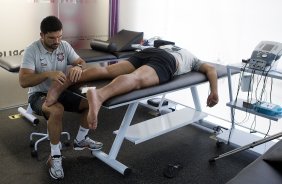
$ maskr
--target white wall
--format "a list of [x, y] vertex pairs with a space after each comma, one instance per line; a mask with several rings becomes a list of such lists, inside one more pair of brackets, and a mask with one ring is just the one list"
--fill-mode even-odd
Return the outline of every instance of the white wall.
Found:
[[[120, 10], [119, 29], [127, 29], [137, 31], [143, 31], [145, 38], [150, 38], [154, 36], [159, 36], [166, 40], [175, 41], [177, 45], [188, 49], [198, 57], [203, 60], [228, 64], [241, 62], [241, 59], [246, 59], [250, 57], [253, 49], [262, 40], [269, 40], [282, 42], [282, 24], [279, 23], [282, 19], [282, 0], [178, 0], [120, 0]], [[212, 108], [205, 107], [206, 99], [209, 90], [208, 85], [199, 86], [198, 89], [203, 110], [219, 118], [213, 121], [229, 128], [221, 119], [225, 120], [230, 122], [230, 109], [225, 105], [229, 101], [228, 84], [226, 78], [219, 80], [219, 90], [220, 100], [218, 105]], [[189, 106], [193, 106], [192, 99], [189, 90], [183, 90], [166, 96], [168, 98]], [[281, 91], [282, 82], [276, 80], [273, 85], [272, 100], [277, 104], [282, 104], [281, 100], [282, 96], [279, 92]], [[244, 126], [250, 127], [254, 118], [248, 118], [249, 121], [242, 122], [246, 116], [245, 112], [236, 111], [235, 121]], [[266, 133], [268, 131], [269, 121], [263, 118], [257, 118], [256, 130]], [[277, 122], [272, 123], [270, 134], [279, 132], [282, 128], [281, 120]], [[235, 91], [237, 88], [238, 77], [232, 77]], [[278, 65], [282, 65], [281, 60]]]
[[[90, 48], [89, 44], [91, 39], [96, 38], [102, 39], [108, 37], [108, 21], [109, 1], [105, 0], [0, 0], [0, 20], [1, 24], [0, 45], [0, 57], [22, 54], [23, 50], [32, 42], [40, 38], [40, 23], [43, 18], [49, 15], [55, 15], [60, 17], [64, 25], [64, 39], [67, 39], [74, 47], [81, 48], [85, 47]], [[23, 89], [19, 86], [17, 73], [10, 73], [0, 67], [0, 81], [1, 95], [9, 98], [0, 98], [0, 109], [12, 107], [27, 103], [27, 89]], [[16, 93], [11, 93], [12, 90]]]
[[61, 18], [64, 25], [65, 38], [66, 38], [76, 47], [90, 47], [89, 45], [90, 39], [97, 38], [103, 38], [108, 37], [108, 18], [109, 2], [106, 0], [0, 0], [0, 13], [1, 31], [0, 38], [1, 42], [0, 49], [0, 57], [3, 57], [11, 55], [16, 55], [25, 49], [27, 45], [28, 45], [35, 40], [39, 39], [40, 29], [40, 23], [43, 18], [49, 15], [55, 15]]
[[[59, 3], [59, 11], [58, 15], [62, 21], [64, 25], [64, 38], [71, 43], [74, 47], [79, 48], [90, 48], [90, 40], [95, 38], [96, 39], [108, 39], [109, 19], [109, 0], [72, 0], [72, 1], [76, 3]], [[71, 0], [67, 0], [69, 1], [67, 2], [71, 2]]]
[[12, 0], [8, 1], [2, 0], [0, 2], [0, 13], [1, 31], [0, 38], [1, 42], [0, 49], [0, 57], [11, 55], [15, 55], [26, 47], [26, 45], [30, 43], [34, 38], [39, 38], [39, 28], [40, 20], [46, 15], [51, 14], [51, 8], [48, 4], [28, 3], [22, 0]]
[[262, 40], [270, 40], [282, 42], [282, 25], [278, 24], [282, 17], [281, 9], [282, 5], [282, 0], [192, 0], [120, 0], [120, 12], [119, 29], [127, 29], [139, 31], [144, 31], [146, 39], [155, 36], [160, 36], [164, 39], [175, 41], [180, 46], [187, 48], [201, 59], [211, 61], [215, 61], [220, 59], [222, 63], [231, 63], [238, 62], [249, 57], [254, 47]]

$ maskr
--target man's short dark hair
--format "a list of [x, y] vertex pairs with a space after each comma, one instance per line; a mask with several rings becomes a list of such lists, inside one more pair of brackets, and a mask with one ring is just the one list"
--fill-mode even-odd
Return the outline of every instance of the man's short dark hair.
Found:
[[63, 26], [60, 20], [55, 16], [49, 16], [45, 18], [44, 18], [41, 23], [40, 28], [41, 32], [44, 34], [48, 33], [49, 32], [54, 32], [62, 30]]

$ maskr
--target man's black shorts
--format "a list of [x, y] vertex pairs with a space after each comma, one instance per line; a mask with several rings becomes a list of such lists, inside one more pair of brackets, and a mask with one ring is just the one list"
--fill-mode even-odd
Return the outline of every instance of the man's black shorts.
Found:
[[[73, 112], [79, 112], [79, 106], [82, 98], [74, 94], [69, 91], [64, 91], [60, 96], [58, 100], [64, 107], [65, 112], [66, 111]], [[35, 93], [29, 97], [28, 101], [31, 106], [32, 110], [36, 113], [35, 114], [42, 116], [45, 116], [42, 110], [42, 106], [45, 100], [47, 93], [37, 92]]]
[[135, 54], [128, 59], [128, 60], [136, 69], [142, 66], [143, 65], [147, 65], [153, 68], [156, 72], [159, 78], [159, 83], [161, 84], [170, 81], [173, 77], [173, 76], [176, 71], [176, 61], [173, 55], [162, 49], [154, 48], [147, 48]]

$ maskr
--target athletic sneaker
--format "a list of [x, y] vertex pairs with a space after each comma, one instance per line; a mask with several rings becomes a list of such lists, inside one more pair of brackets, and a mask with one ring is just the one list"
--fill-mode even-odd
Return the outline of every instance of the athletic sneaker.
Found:
[[64, 172], [62, 166], [62, 156], [60, 155], [53, 155], [55, 156], [50, 156], [46, 163], [49, 167], [49, 172], [51, 177], [55, 179], [60, 179], [64, 178]]
[[93, 151], [94, 150], [98, 150], [102, 149], [103, 145], [103, 143], [95, 141], [91, 139], [87, 136], [86, 135], [85, 139], [79, 142], [75, 139], [74, 142], [73, 147], [74, 145], [74, 150], [82, 150], [86, 148], [88, 148], [88, 149]]

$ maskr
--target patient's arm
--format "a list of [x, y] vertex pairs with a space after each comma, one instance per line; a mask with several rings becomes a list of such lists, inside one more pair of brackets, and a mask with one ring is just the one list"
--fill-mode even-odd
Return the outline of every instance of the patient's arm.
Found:
[[218, 95], [217, 78], [217, 73], [214, 67], [206, 63], [203, 63], [199, 69], [200, 72], [204, 73], [207, 77], [209, 81], [210, 85], [210, 89], [211, 91], [207, 99], [207, 106], [212, 107], [218, 103], [219, 99]]

